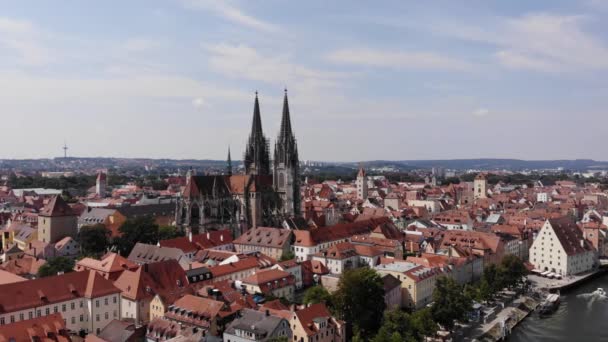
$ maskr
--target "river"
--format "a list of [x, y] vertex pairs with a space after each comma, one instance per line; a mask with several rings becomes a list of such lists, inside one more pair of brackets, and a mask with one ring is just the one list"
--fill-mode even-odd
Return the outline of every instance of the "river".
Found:
[[510, 342], [549, 341], [570, 341], [583, 342], [608, 341], [608, 299], [593, 295], [587, 295], [599, 288], [603, 288], [608, 292], [608, 275], [603, 275], [562, 294], [560, 306], [556, 312], [545, 318], [541, 318], [534, 312], [514, 328], [512, 335], [506, 340]]

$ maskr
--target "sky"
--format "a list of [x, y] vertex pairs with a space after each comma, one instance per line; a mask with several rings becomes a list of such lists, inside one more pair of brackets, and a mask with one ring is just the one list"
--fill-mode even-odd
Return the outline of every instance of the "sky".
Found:
[[292, 122], [302, 160], [336, 161], [483, 158], [556, 159], [589, 158], [608, 161], [606, 142], [608, 115], [608, 0], [520, 0], [372, 1], [202, 0], [0, 1], [0, 158], [43, 158], [60, 156], [65, 140], [71, 156], [140, 157], [186, 159], [224, 159], [230, 146], [233, 158], [242, 155], [251, 125], [254, 94], [258, 90], [264, 131], [273, 145], [279, 127], [284, 87], [288, 89]]

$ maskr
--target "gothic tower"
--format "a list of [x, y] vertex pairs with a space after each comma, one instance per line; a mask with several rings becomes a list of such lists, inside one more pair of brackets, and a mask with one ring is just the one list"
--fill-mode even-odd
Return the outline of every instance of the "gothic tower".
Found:
[[287, 90], [285, 90], [282, 117], [279, 135], [275, 144], [274, 157], [274, 170], [273, 183], [275, 189], [280, 195], [283, 201], [283, 210], [285, 214], [299, 216], [300, 214], [300, 199], [299, 164], [297, 145], [296, 140], [292, 131], [288, 101]]
[[228, 176], [232, 176], [232, 172], [233, 170], [231, 157], [230, 146], [228, 149], [227, 164], [226, 169], [226, 173]]
[[357, 198], [362, 200], [366, 200], [368, 196], [368, 181], [367, 176], [365, 170], [362, 165], [361, 165], [358, 172], [356, 182], [357, 194]]
[[260, 110], [257, 92], [256, 92], [254, 105], [254, 109], [252, 127], [247, 146], [246, 146], [244, 158], [245, 172], [249, 175], [270, 175], [270, 163], [268, 141], [264, 135], [262, 129]]

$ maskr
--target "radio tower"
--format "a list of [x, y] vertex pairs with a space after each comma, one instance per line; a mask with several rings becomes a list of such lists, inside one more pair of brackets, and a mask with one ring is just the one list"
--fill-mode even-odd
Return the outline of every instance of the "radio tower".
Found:
[[67, 151], [68, 149], [67, 144], [64, 140], [64, 146], [62, 148], [64, 151], [64, 159], [67, 159]]

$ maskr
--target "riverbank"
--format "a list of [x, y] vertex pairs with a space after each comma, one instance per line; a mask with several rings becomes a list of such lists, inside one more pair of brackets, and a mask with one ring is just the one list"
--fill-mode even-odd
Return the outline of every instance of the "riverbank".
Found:
[[569, 276], [562, 279], [551, 279], [532, 274], [527, 276], [527, 278], [533, 288], [540, 290], [558, 291], [564, 291], [575, 288], [591, 280], [608, 272], [608, 268], [599, 268], [599, 269], [579, 275]]
[[493, 342], [498, 341], [509, 335], [514, 327], [537, 308], [540, 303], [539, 301], [529, 296], [521, 296], [497, 313], [495, 318], [489, 322], [480, 324], [469, 332], [467, 337], [462, 338], [461, 341], [470, 342], [474, 341]]

